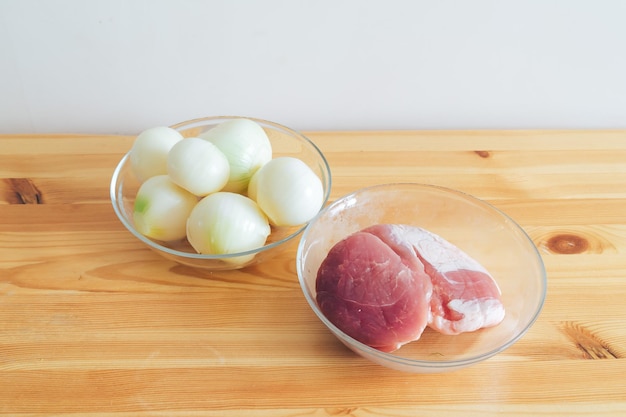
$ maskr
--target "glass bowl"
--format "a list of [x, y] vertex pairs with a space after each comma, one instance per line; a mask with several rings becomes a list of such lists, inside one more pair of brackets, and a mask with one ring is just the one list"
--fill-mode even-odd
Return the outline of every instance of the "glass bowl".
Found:
[[[309, 224], [302, 235], [297, 252], [297, 271], [300, 284], [307, 302], [324, 325], [346, 346], [363, 357], [383, 366], [407, 372], [429, 373], [456, 370], [485, 360], [507, 349], [526, 333], [540, 314], [546, 295], [546, 275], [543, 262], [533, 242], [519, 225], [505, 214], [489, 204], [462, 192], [430, 185], [401, 183], [379, 185], [361, 189], [340, 198], [325, 208]], [[437, 234], [457, 246], [484, 266], [499, 284], [506, 313], [502, 322], [495, 326], [457, 335], [444, 335], [427, 327], [419, 340], [407, 344], [392, 353], [386, 353], [361, 343], [344, 333], [325, 317], [316, 302], [315, 286], [318, 269], [331, 248], [339, 241], [365, 227], [383, 223], [406, 224], [423, 228]]]
[[[264, 261], [272, 257], [282, 250], [287, 243], [297, 238], [305, 228], [306, 224], [294, 227], [273, 227], [265, 245], [253, 250], [225, 255], [215, 255], [199, 254], [194, 250], [186, 239], [175, 242], [158, 242], [144, 236], [135, 229], [133, 222], [133, 209], [135, 197], [140, 184], [131, 170], [129, 154], [127, 153], [121, 160], [115, 169], [110, 184], [110, 196], [114, 210], [122, 224], [138, 239], [148, 247], [166, 258], [188, 266], [209, 270], [227, 270], [244, 268]], [[273, 122], [248, 117], [230, 116], [228, 117], [206, 117], [183, 122], [170, 126], [186, 137], [194, 137], [227, 120], [246, 118], [259, 124], [266, 132], [272, 145], [273, 157], [289, 156], [298, 158], [306, 163], [321, 180], [324, 194], [322, 207], [327, 203], [331, 188], [331, 170], [322, 152], [312, 141], [300, 133], [289, 128]], [[245, 262], [233, 262], [235, 258], [244, 259], [251, 258]]]

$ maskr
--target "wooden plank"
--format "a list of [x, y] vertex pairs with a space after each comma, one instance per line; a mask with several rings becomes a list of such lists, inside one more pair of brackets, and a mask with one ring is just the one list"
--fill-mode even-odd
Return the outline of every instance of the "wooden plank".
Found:
[[326, 154], [333, 171], [333, 199], [364, 186], [397, 181], [430, 183], [462, 190], [490, 202], [522, 226], [543, 256], [548, 278], [548, 292], [544, 309], [534, 326], [516, 344], [486, 362], [449, 374], [407, 374], [382, 368], [353, 354], [329, 333], [307, 305], [298, 285], [295, 262], [296, 241], [269, 263], [235, 272], [206, 272], [175, 264], [148, 250], [119, 223], [108, 200], [111, 171], [132, 143], [132, 137], [97, 135], [0, 135], [0, 415], [15, 416], [254, 416], [412, 416], [581, 415], [620, 416], [626, 413], [626, 309], [626, 131], [400, 131], [396, 132], [306, 132]]

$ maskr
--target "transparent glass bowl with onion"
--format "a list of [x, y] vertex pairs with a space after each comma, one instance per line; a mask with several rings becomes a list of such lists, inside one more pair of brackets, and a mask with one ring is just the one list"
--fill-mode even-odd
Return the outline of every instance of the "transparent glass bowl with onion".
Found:
[[[239, 269], [266, 261], [284, 249], [286, 245], [300, 236], [307, 223], [295, 226], [272, 227], [270, 235], [263, 246], [242, 252], [225, 254], [200, 254], [190, 245], [187, 239], [165, 242], [154, 240], [145, 236], [136, 229], [133, 219], [135, 197], [141, 184], [132, 171], [129, 151], [119, 162], [113, 173], [110, 185], [110, 196], [115, 213], [127, 230], [149, 248], [168, 259], [184, 265], [213, 271]], [[305, 163], [321, 181], [323, 192], [323, 208], [327, 203], [331, 188], [331, 173], [329, 165], [321, 150], [308, 138], [295, 130], [274, 122], [248, 117], [230, 116], [200, 118], [175, 124], [171, 127], [181, 133], [183, 137], [196, 137], [223, 122], [244, 118], [254, 121], [262, 127], [271, 142], [273, 158], [287, 156], [297, 158]], [[234, 260], [245, 259], [244, 263]]]
[[[539, 315], [545, 300], [547, 280], [543, 262], [534, 244], [522, 228], [511, 218], [490, 204], [462, 192], [430, 185], [414, 184], [384, 184], [358, 190], [338, 199], [322, 210], [314, 220], [309, 223], [300, 240], [296, 258], [298, 278], [306, 300], [319, 319], [340, 342], [359, 355], [377, 364], [401, 371], [423, 373], [450, 371], [476, 364], [504, 351], [522, 337], [531, 327]], [[456, 335], [444, 335], [427, 327], [419, 339], [404, 345], [392, 353], [386, 353], [359, 342], [342, 331], [325, 316], [316, 301], [316, 281], [318, 269], [332, 247], [347, 236], [366, 227], [384, 223], [404, 224], [423, 228], [437, 234], [455, 245], [483, 265], [492, 275], [500, 288], [505, 314], [503, 321], [495, 326]]]

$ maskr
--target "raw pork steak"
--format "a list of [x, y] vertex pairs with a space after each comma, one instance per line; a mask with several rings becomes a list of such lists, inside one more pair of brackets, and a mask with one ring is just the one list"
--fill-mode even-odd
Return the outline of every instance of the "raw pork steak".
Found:
[[392, 351], [409, 342], [419, 339], [426, 325], [444, 334], [458, 334], [498, 324], [504, 318], [504, 308], [500, 300], [500, 290], [491, 276], [480, 264], [456, 247], [433, 233], [417, 227], [384, 224], [370, 227], [348, 237], [333, 247], [320, 267], [317, 277], [317, 301], [323, 313], [340, 329], [357, 340], [383, 351]]
[[322, 311], [333, 324], [350, 336], [382, 351], [394, 351], [404, 344], [419, 338], [427, 324], [428, 318], [428, 304], [432, 290], [432, 285], [421, 264], [415, 256], [411, 258], [409, 253], [403, 253], [408, 257], [403, 257], [378, 237], [370, 233], [358, 232], [335, 244], [319, 268], [316, 284], [317, 301]]

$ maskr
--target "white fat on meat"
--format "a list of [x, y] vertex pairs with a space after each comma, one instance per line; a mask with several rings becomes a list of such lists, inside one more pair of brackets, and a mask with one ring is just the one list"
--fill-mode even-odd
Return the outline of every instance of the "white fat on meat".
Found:
[[428, 326], [442, 333], [452, 335], [498, 325], [504, 318], [505, 310], [500, 298], [501, 292], [495, 280], [482, 265], [459, 248], [434, 233], [418, 227], [403, 225], [382, 225], [373, 227], [374, 230], [381, 227], [387, 229], [386, 233], [395, 241], [409, 244], [413, 247], [418, 258], [422, 261], [426, 273], [431, 277], [433, 292], [430, 303]]

